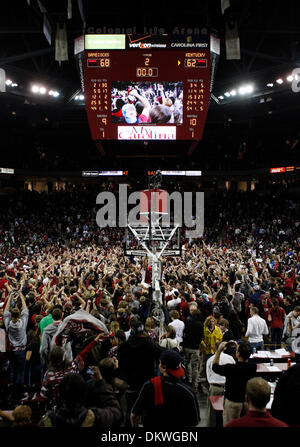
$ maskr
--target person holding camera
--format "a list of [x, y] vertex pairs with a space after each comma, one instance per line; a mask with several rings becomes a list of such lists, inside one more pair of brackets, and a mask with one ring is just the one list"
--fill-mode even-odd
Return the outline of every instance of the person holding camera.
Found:
[[236, 358], [237, 362], [234, 364], [230, 364], [220, 365], [220, 355], [231, 341], [220, 343], [215, 356], [212, 367], [213, 372], [226, 377], [225, 386], [224, 399], [223, 422], [224, 427], [232, 420], [240, 417], [247, 413], [248, 408], [245, 399], [245, 391], [248, 380], [255, 376], [257, 367], [255, 363], [249, 363], [248, 360], [252, 352], [252, 348], [248, 342], [241, 341], [237, 346]]
[[[224, 394], [225, 384], [226, 379], [225, 377], [215, 373], [212, 368], [216, 353], [207, 360], [206, 367], [206, 374], [209, 387], [208, 399], [207, 400], [207, 427], [216, 427], [217, 422], [216, 419], [216, 413], [213, 409], [209, 399], [209, 396], [219, 396]], [[220, 365], [231, 364], [235, 364], [235, 358], [237, 346], [237, 342], [231, 341], [230, 343], [228, 342], [225, 347], [223, 352], [221, 352], [219, 362]], [[218, 348], [220, 342], [216, 343], [216, 348]]]
[[[26, 361], [26, 353], [27, 335], [26, 331], [29, 317], [29, 312], [23, 295], [21, 291], [23, 286], [22, 283], [19, 293], [15, 293], [11, 292], [8, 297], [4, 310], [3, 319], [4, 325], [7, 332], [11, 348], [10, 363], [10, 379], [13, 384], [20, 386], [24, 384], [25, 369]], [[16, 304], [19, 297], [21, 301], [21, 312]], [[11, 307], [12, 299], [14, 303], [14, 307]]]

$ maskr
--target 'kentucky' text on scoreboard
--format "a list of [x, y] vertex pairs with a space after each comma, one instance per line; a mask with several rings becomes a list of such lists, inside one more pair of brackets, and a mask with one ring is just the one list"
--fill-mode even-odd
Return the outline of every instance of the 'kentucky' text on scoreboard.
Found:
[[84, 85], [86, 109], [93, 140], [200, 140], [204, 129], [210, 96], [210, 60], [208, 36], [166, 36], [86, 35], [84, 57]]

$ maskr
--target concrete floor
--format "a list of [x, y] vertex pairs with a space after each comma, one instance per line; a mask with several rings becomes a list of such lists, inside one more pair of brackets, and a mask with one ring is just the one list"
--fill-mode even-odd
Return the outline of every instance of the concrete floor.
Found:
[[201, 385], [202, 391], [198, 396], [198, 400], [201, 420], [197, 427], [206, 427], [207, 416], [207, 412], [208, 386], [207, 382], [202, 382]]

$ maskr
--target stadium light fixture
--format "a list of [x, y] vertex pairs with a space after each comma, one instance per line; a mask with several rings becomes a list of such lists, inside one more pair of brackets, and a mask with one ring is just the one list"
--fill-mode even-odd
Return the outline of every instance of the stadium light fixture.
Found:
[[255, 90], [254, 89], [253, 85], [249, 84], [248, 85], [244, 85], [240, 87], [238, 91], [239, 93], [239, 94], [243, 95], [251, 93]]
[[50, 96], [57, 97], [59, 96], [59, 92], [58, 91], [50, 90], [48, 93]]

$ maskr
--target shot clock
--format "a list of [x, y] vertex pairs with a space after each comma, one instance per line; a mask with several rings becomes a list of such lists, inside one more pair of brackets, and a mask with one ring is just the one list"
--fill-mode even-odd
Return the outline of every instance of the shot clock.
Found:
[[77, 46], [77, 56], [81, 55], [81, 64], [80, 70], [85, 97], [85, 106], [93, 140], [151, 140], [156, 141], [179, 140], [200, 140], [202, 137], [210, 99], [210, 53], [209, 36], [205, 35], [192, 36], [154, 35], [137, 36], [120, 34], [108, 35], [82, 35], [79, 51]]
[[150, 78], [154, 77], [158, 77], [158, 69], [156, 66], [155, 68], [149, 67], [138, 67], [136, 70], [136, 76], [141, 78], [146, 77]]

